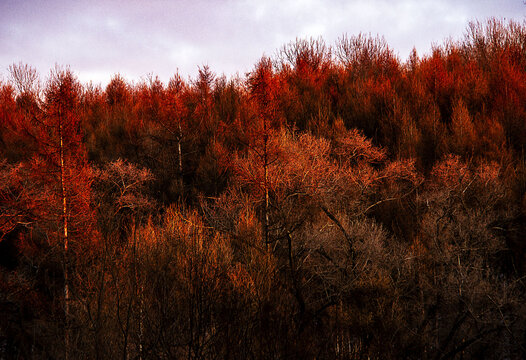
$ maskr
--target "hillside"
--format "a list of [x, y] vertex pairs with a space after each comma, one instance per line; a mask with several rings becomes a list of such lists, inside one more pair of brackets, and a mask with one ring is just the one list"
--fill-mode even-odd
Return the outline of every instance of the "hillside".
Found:
[[325, 359], [373, 358], [378, 359], [520, 359], [526, 357], [526, 156], [526, 24], [494, 20], [470, 23], [463, 39], [449, 40], [421, 57], [415, 51], [407, 61], [401, 61], [383, 39], [362, 34], [342, 37], [332, 46], [320, 39], [298, 40], [284, 45], [273, 58], [263, 57], [245, 77], [226, 79], [203, 65], [197, 78], [186, 80], [175, 74], [166, 85], [152, 74], [136, 84], [117, 73], [106, 87], [80, 83], [70, 68], [56, 67], [45, 80], [28, 64], [11, 65], [9, 80], [0, 84], [0, 358], [50, 358]]

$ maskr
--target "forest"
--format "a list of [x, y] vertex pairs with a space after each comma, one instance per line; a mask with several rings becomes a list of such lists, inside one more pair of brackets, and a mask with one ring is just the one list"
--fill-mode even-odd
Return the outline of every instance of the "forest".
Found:
[[8, 78], [0, 82], [0, 359], [526, 359], [526, 22], [491, 19], [469, 23], [462, 39], [449, 39], [422, 56], [415, 51], [403, 62], [381, 37], [368, 34], [346, 35], [331, 45], [320, 39], [296, 39], [256, 63], [249, 73], [227, 79], [202, 65], [195, 79], [184, 79], [177, 73], [165, 84], [153, 73], [134, 83], [117, 73], [107, 85], [81, 84], [72, 69], [58, 65], [44, 78], [29, 64], [11, 64]]

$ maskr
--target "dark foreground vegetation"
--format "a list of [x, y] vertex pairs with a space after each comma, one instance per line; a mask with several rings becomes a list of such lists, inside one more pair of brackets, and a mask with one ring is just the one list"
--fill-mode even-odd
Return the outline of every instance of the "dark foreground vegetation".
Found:
[[321, 40], [298, 40], [283, 47], [274, 58], [262, 58], [244, 78], [225, 79], [202, 67], [196, 80], [185, 81], [176, 75], [165, 85], [153, 76], [133, 85], [117, 74], [106, 87], [79, 84], [71, 70], [56, 68], [44, 82], [30, 66], [21, 64], [10, 66], [11, 78], [0, 84], [0, 358], [4, 359], [285, 359], [522, 359], [526, 357], [526, 162], [526, 24], [493, 20], [469, 25], [464, 39], [434, 47], [428, 56], [413, 55], [402, 63], [382, 39], [364, 35], [345, 37], [330, 47]]

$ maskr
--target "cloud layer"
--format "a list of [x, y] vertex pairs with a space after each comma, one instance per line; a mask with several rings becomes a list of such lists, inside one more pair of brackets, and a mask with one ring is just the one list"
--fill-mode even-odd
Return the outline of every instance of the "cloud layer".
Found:
[[166, 81], [177, 71], [185, 77], [196, 75], [198, 66], [208, 64], [214, 72], [230, 76], [238, 72], [243, 76], [263, 54], [272, 55], [283, 45], [299, 37], [322, 37], [330, 45], [343, 34], [355, 34], [362, 32], [382, 35], [403, 60], [415, 45], [419, 53], [428, 53], [432, 43], [441, 43], [446, 37], [461, 38], [469, 20], [483, 20], [492, 16], [524, 21], [526, 6], [521, 0], [486, 1], [482, 0], [447, 0], [443, 1], [413, 0], [392, 1], [382, 0], [249, 0], [109, 1], [99, 0], [85, 1], [49, 0], [33, 1], [5, 0], [0, 3], [0, 79], [7, 76], [7, 67], [13, 63], [22, 62], [35, 66], [44, 76], [55, 64], [69, 65], [84, 83], [91, 80], [105, 84], [116, 72], [131, 80], [137, 80], [151, 72]]

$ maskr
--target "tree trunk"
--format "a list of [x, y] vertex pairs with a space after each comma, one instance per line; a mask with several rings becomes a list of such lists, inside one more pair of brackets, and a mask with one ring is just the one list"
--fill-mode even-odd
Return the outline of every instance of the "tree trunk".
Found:
[[60, 171], [61, 183], [62, 205], [63, 227], [63, 233], [64, 241], [63, 239], [64, 257], [64, 304], [65, 326], [64, 340], [65, 342], [65, 359], [68, 360], [69, 356], [70, 338], [69, 320], [70, 316], [70, 310], [69, 271], [68, 240], [68, 235], [67, 196], [66, 189], [65, 170], [64, 151], [64, 147], [62, 123], [62, 119], [60, 119], [59, 129], [60, 153]]
[[177, 139], [178, 153], [178, 161], [179, 181], [179, 187], [182, 195], [184, 196], [183, 179], [182, 155], [182, 149], [181, 145], [182, 135], [182, 131], [180, 121], [178, 124], [178, 131], [179, 131]]
[[264, 185], [265, 195], [264, 218], [264, 234], [265, 246], [268, 251], [270, 245], [269, 236], [269, 195], [268, 186], [269, 188], [268, 181], [268, 137], [267, 122], [265, 118], [264, 123], [264, 154], [263, 152], [264, 160]]

